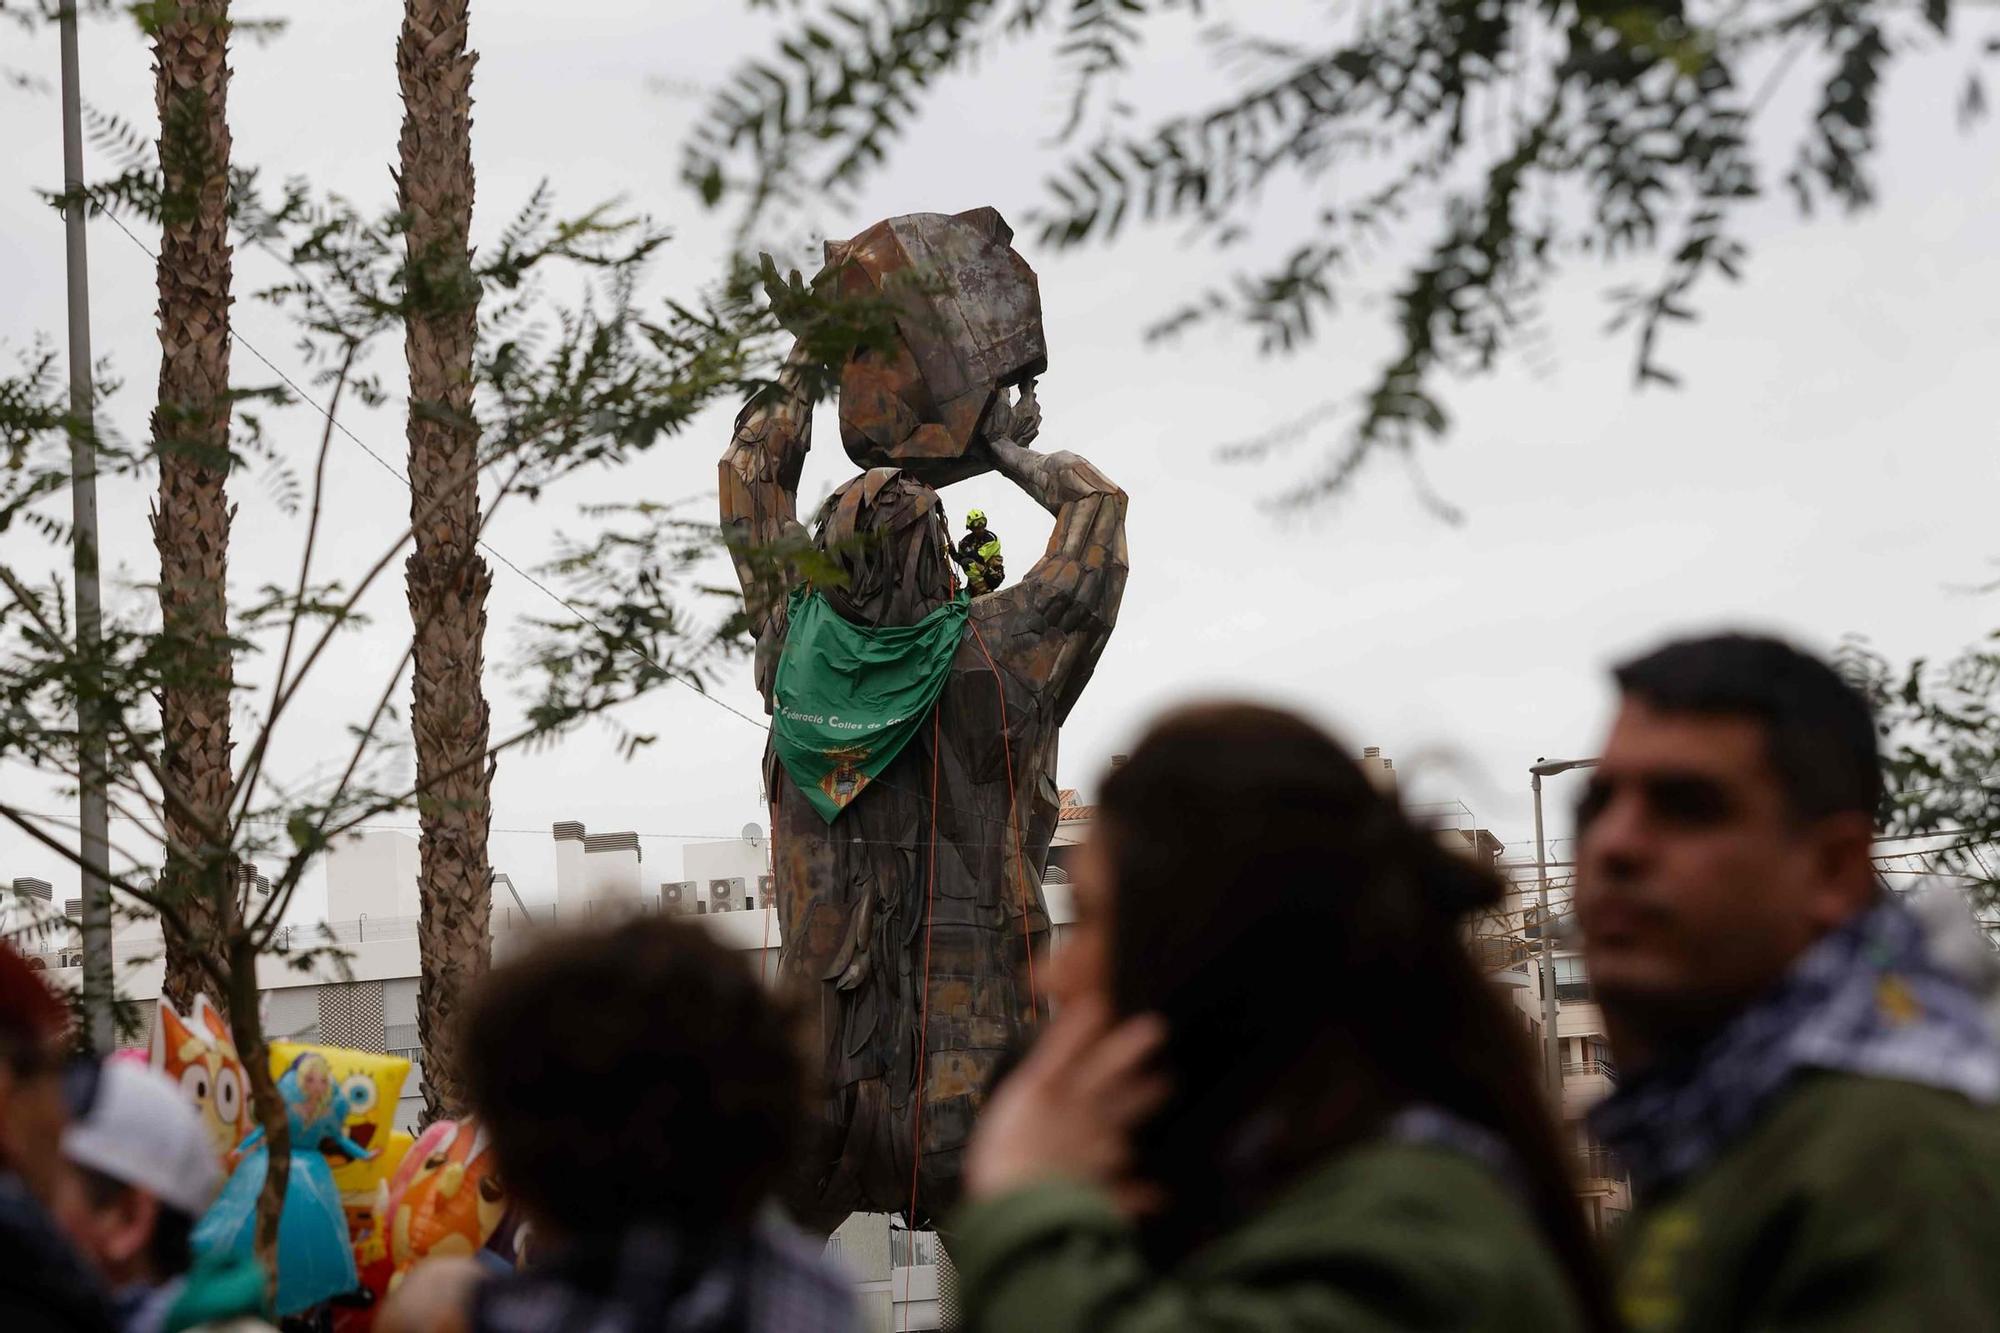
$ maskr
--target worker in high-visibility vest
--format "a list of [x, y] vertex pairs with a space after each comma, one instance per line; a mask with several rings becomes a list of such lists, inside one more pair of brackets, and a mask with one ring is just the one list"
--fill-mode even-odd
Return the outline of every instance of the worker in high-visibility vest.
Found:
[[965, 569], [969, 593], [975, 597], [997, 590], [1004, 580], [1005, 574], [1000, 541], [987, 526], [987, 519], [982, 509], [972, 509], [966, 516], [968, 530], [953, 553], [955, 561]]

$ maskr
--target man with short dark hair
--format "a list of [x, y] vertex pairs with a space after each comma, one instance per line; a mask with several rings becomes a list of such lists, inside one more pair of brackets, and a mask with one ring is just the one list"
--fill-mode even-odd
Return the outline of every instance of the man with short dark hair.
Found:
[[1637, 1205], [1618, 1242], [1622, 1313], [1636, 1333], [1670, 1330], [2000, 1329], [2000, 1268], [1989, 1256], [2000, 1227], [2000, 1052], [1974, 983], [1946, 963], [1918, 917], [1882, 889], [1870, 855], [1881, 784], [1868, 705], [1824, 663], [1772, 638], [1727, 635], [1673, 643], [1617, 669], [1621, 706], [1580, 808], [1576, 914], [1592, 983], [1626, 1081], [1592, 1115], [1593, 1128], [1630, 1169]]
[[54, 1213], [65, 1213], [74, 1200], [76, 1183], [63, 1161], [59, 1146], [73, 1103], [86, 1106], [94, 1089], [93, 1066], [66, 1064], [65, 1047], [68, 1011], [13, 948], [0, 941], [0, 1327], [11, 1333], [108, 1333], [114, 1323], [100, 1287], [57, 1228]]
[[553, 1328], [587, 1328], [604, 1333], [659, 1329], [753, 1333], [844, 1333], [855, 1325], [850, 1284], [813, 1243], [774, 1216], [772, 1198], [802, 1140], [807, 1085], [793, 1016], [769, 995], [746, 963], [692, 923], [654, 916], [551, 939], [490, 974], [477, 993], [460, 1056], [474, 1108], [514, 1203], [525, 1213], [531, 1266], [520, 1273], [486, 1276], [470, 1261], [432, 1261], [415, 1269], [383, 1311], [380, 1333], [473, 1329], [486, 1333], [534, 1333]]

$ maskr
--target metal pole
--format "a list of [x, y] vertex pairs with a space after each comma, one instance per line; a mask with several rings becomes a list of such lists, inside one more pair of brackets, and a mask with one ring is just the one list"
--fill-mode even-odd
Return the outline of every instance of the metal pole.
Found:
[[[65, 205], [75, 615], [78, 652], [90, 681], [101, 668], [101, 622], [96, 485], [93, 366], [90, 337], [82, 133], [80, 125], [79, 50], [75, 0], [63, 0], [59, 14]], [[84, 1008], [92, 1047], [108, 1054], [116, 1040], [113, 1010], [114, 985], [108, 876], [108, 818], [105, 744], [96, 712], [100, 703], [87, 687], [79, 690], [80, 832]]]
[[1554, 933], [1549, 901], [1546, 851], [1544, 836], [1541, 774], [1533, 773], [1532, 783], [1537, 860], [1541, 939], [1541, 971], [1545, 1074], [1559, 1114], [1563, 1083], [1554, 972]]

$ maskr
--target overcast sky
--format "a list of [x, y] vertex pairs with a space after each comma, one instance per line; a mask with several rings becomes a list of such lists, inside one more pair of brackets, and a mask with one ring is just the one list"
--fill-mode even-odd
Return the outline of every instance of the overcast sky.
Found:
[[[1992, 626], [1994, 607], [1956, 590], [1990, 574], [1996, 469], [1993, 437], [2000, 162], [1992, 129], [1957, 132], [1958, 61], [1900, 68], [1884, 119], [1883, 205], [1861, 219], [1801, 222], [1781, 200], [1756, 215], [1748, 281], [1701, 293], [1702, 323], [1673, 333], [1666, 356], [1689, 386], [1676, 394], [1630, 390], [1631, 342], [1604, 332], [1607, 270], [1577, 271], [1549, 300], [1552, 365], [1512, 369], [1451, 391], [1457, 431], [1423, 458], [1425, 482], [1466, 516], [1443, 524], [1393, 460], [1368, 469], [1345, 498], [1306, 520], [1275, 516], [1264, 506], [1332, 437], [1257, 467], [1221, 462], [1216, 450], [1356, 389], [1390, 349], [1380, 310], [1359, 303], [1302, 355], [1261, 360], [1247, 340], [1220, 332], [1165, 351], [1142, 346], [1140, 329], [1196, 284], [1227, 272], [1216, 256], [1162, 232], [1063, 257], [1022, 246], [1041, 278], [1052, 365], [1041, 386], [1045, 446], [1080, 451], [1130, 491], [1132, 576], [1117, 633], [1063, 736], [1062, 782], [1086, 788], [1158, 709], [1191, 696], [1234, 693], [1288, 702], [1394, 757], [1420, 800], [1462, 800], [1518, 854], [1533, 851], [1526, 767], [1538, 757], [1590, 754], [1608, 715], [1605, 665], [1667, 633], [1731, 623], [1776, 628], [1822, 650], [1857, 632], [1893, 657], [1951, 652]], [[732, 0], [601, 0], [569, 6], [481, 0], [474, 6], [478, 234], [490, 238], [545, 176], [572, 211], [617, 195], [676, 230], [657, 288], [687, 296], [716, 274], [727, 233], [677, 182], [678, 150], [705, 88], [746, 54], [766, 52], [780, 19]], [[600, 729], [502, 762], [494, 789], [494, 860], [531, 899], [552, 897], [551, 822], [641, 831], [648, 879], [678, 879], [681, 842], [758, 822], [759, 729], [688, 690], [669, 687], [631, 711], [629, 723], [663, 738], [628, 765]], [[291, 25], [271, 43], [237, 42], [230, 99], [236, 159], [275, 180], [302, 174], [373, 209], [389, 203], [399, 115], [392, 56], [401, 6], [389, 0], [267, 7]], [[1044, 45], [1005, 47], [973, 77], [951, 80], [864, 195], [826, 225], [845, 235], [889, 214], [993, 205], [1018, 218], [1035, 202], [1061, 112]], [[64, 329], [62, 225], [32, 192], [60, 183], [56, 98], [10, 89], [0, 92], [10, 150], [0, 172], [0, 339], [16, 347]], [[540, 562], [586, 501], [640, 496], [713, 508], [714, 470], [734, 409], [724, 408], [624, 471], [502, 510], [490, 540], [524, 568]], [[106, 414], [128, 436], [142, 433], [157, 368], [151, 259], [101, 221], [90, 235], [96, 347], [125, 382]], [[317, 678], [310, 709], [279, 734], [283, 772], [305, 775], [368, 708], [408, 634], [399, 577], [368, 603], [378, 628], [345, 644]], [[407, 521], [408, 492], [355, 447], [336, 444], [328, 570], [372, 560]], [[144, 125], [153, 113], [148, 51], [120, 22], [92, 22], [84, 34], [85, 98]], [[299, 533], [255, 474], [237, 481], [232, 584], [245, 591], [296, 564]], [[1217, 84], [1189, 28], [1163, 28], [1124, 93], [1143, 110]], [[520, 696], [506, 669], [521, 616], [556, 610], [522, 579], [496, 568], [487, 659], [498, 735]], [[125, 600], [157, 572], [141, 485], [103, 495], [105, 555]], [[269, 273], [253, 256], [238, 263], [236, 378], [268, 383], [245, 344], [296, 370], [285, 320], [247, 296]], [[1020, 572], [1048, 534], [1048, 518], [995, 477], [953, 488], [950, 508], [985, 507]], [[36, 874], [73, 893], [73, 870], [10, 830], [0, 833], [0, 879]], [[55, 41], [0, 28], [0, 66], [56, 76]], [[813, 499], [851, 471], [826, 411], [803, 489]], [[19, 768], [0, 771], [7, 799], [49, 811], [70, 808], [56, 787]], [[350, 417], [355, 432], [399, 463], [406, 448], [393, 410]], [[1300, 232], [1282, 203], [1234, 260], [1277, 254]], [[308, 414], [291, 414], [278, 439], [303, 469], [319, 436]], [[1764, 114], [1781, 123], [1810, 98], [1805, 65]], [[733, 671], [715, 693], [747, 713], [760, 711], [745, 670]], [[6, 558], [40, 570], [60, 562], [8, 535]], [[1568, 833], [1568, 779], [1557, 779], [1552, 833]], [[400, 346], [384, 346], [375, 368], [400, 387]], [[1274, 31], [1316, 5], [1257, 9]]]

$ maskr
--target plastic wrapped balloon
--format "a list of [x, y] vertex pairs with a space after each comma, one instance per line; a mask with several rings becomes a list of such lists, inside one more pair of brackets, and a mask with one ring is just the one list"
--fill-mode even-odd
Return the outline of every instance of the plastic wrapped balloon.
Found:
[[415, 1143], [413, 1135], [400, 1131], [391, 1131], [378, 1162], [388, 1178], [378, 1181], [365, 1207], [357, 1209], [351, 1198], [345, 1199], [359, 1282], [357, 1299], [334, 1306], [332, 1313], [333, 1333], [370, 1333], [378, 1311], [390, 1288], [395, 1268], [390, 1257], [385, 1219], [389, 1184]]
[[228, 1025], [206, 995], [198, 994], [191, 1015], [183, 1017], [165, 997], [158, 999], [149, 1062], [181, 1086], [184, 1094], [195, 1107], [215, 1146], [218, 1160], [230, 1165], [230, 1156], [254, 1126], [248, 1082]]
[[[372, 1262], [388, 1257], [388, 1241], [385, 1221], [389, 1186], [389, 1178], [378, 1182], [365, 1204], [358, 1209], [351, 1197], [343, 1196], [349, 1213], [350, 1232], [358, 1265], [365, 1271]], [[416, 1143], [413, 1136], [401, 1131], [392, 1131], [379, 1160], [391, 1179]]]
[[[350, 1114], [345, 1095], [324, 1053], [316, 1050], [299, 1053], [276, 1082], [286, 1105], [291, 1145], [289, 1174], [279, 1226], [276, 1313], [287, 1317], [357, 1289], [358, 1277], [345, 1212], [324, 1147], [352, 1161], [370, 1158], [374, 1153], [346, 1136], [344, 1126]], [[195, 1228], [192, 1244], [202, 1254], [223, 1253], [242, 1260], [253, 1258], [257, 1201], [267, 1173], [269, 1151], [260, 1126], [241, 1143], [241, 1159], [217, 1199]]]
[[488, 1140], [475, 1120], [436, 1122], [417, 1139], [390, 1182], [385, 1199], [384, 1220], [391, 1261], [398, 1280], [418, 1259], [446, 1255], [470, 1256], [486, 1248], [501, 1230], [507, 1214], [507, 1201]]
[[359, 1160], [322, 1146], [332, 1166], [334, 1181], [351, 1209], [367, 1209], [373, 1201], [377, 1185], [387, 1180], [395, 1164], [383, 1150], [392, 1138], [397, 1107], [411, 1067], [406, 1058], [327, 1045], [274, 1041], [269, 1045], [273, 1077], [279, 1077], [307, 1053], [322, 1055], [346, 1103], [347, 1115], [342, 1129], [347, 1139], [374, 1154]]

